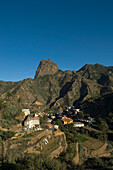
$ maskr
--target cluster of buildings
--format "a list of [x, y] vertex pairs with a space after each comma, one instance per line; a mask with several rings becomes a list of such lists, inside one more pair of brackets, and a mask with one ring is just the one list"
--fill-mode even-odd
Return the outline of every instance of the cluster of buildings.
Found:
[[[64, 125], [70, 124], [73, 123], [73, 127], [84, 127], [85, 123], [90, 123], [88, 122], [94, 121], [94, 119], [90, 117], [86, 118], [79, 118], [80, 109], [76, 109], [73, 105], [72, 107], [67, 107], [65, 112], [61, 112], [56, 114], [52, 114], [44, 113], [48, 118], [45, 125], [46, 128], [49, 129], [53, 130], [54, 129], [58, 129], [58, 125], [54, 125], [53, 127], [52, 122], [57, 120], [60, 119]], [[42, 130], [41, 126], [40, 125], [40, 118], [39, 114], [31, 114], [29, 109], [23, 109], [22, 111], [24, 114], [24, 121], [23, 119], [24, 130]]]
[[24, 128], [24, 130], [33, 130], [31, 129], [41, 130], [40, 124], [40, 120], [39, 115], [35, 114], [30, 114], [30, 110], [28, 109], [23, 109], [22, 112], [23, 112], [25, 117], [24, 118], [23, 122]]
[[73, 126], [74, 127], [84, 127], [84, 123], [80, 122], [74, 122], [72, 118], [65, 117], [67, 116], [65, 114], [61, 119], [64, 125], [74, 123]]

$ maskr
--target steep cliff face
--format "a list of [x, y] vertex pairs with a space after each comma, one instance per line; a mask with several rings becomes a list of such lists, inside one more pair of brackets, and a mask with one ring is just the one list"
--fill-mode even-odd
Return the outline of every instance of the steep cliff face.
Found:
[[10, 100], [16, 102], [19, 98], [23, 99], [21, 101], [24, 106], [29, 105], [36, 104], [38, 109], [38, 107], [41, 107], [44, 111], [44, 109], [57, 107], [58, 108], [62, 108], [65, 106], [73, 105], [77, 106], [82, 102], [88, 101], [90, 99], [94, 101], [102, 96], [104, 96], [109, 93], [110, 95], [113, 91], [113, 67], [106, 67], [98, 64], [92, 65], [86, 65], [76, 72], [74, 71], [63, 71], [59, 70], [57, 64], [56, 64], [49, 59], [45, 60], [42, 60], [40, 63], [38, 68], [34, 79], [28, 79], [18, 82], [14, 83], [0, 82], [0, 90], [1, 98], [5, 98], [7, 94], [8, 91], [10, 91], [12, 95], [11, 94]]
[[39, 65], [35, 75], [35, 78], [40, 76], [49, 75], [47, 74], [51, 75], [55, 74], [59, 69], [58, 68], [57, 64], [56, 64], [52, 61], [49, 59], [45, 60], [42, 60]]
[[113, 93], [106, 93], [105, 95], [101, 95], [103, 96], [96, 98], [98, 99], [90, 98], [89, 100], [83, 101], [83, 102], [79, 104], [82, 110], [84, 110], [84, 113], [90, 114], [92, 117], [98, 117], [98, 115], [101, 115], [103, 117], [108, 116], [111, 111], [113, 114]]

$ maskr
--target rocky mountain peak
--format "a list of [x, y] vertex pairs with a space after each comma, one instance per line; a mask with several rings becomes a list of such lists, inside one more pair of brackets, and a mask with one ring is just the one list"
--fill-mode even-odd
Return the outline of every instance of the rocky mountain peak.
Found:
[[59, 69], [56, 63], [55, 63], [49, 59], [45, 59], [47, 60], [41, 60], [41, 61], [37, 69], [35, 76], [35, 78], [39, 76], [40, 76], [49, 75], [47, 74], [51, 75], [55, 74]]

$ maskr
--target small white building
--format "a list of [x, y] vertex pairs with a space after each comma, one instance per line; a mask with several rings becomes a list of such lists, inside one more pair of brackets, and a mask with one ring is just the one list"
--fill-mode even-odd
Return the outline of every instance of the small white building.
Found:
[[89, 122], [90, 121], [94, 121], [95, 119], [96, 118], [88, 117]]
[[36, 113], [35, 112], [34, 117], [38, 117], [40, 116]]
[[50, 117], [53, 119], [55, 119], [57, 117], [53, 115], [53, 116]]
[[25, 129], [32, 129], [36, 127], [39, 127], [40, 123], [40, 121], [39, 117], [35, 117], [35, 115], [28, 115], [24, 121], [24, 125]]
[[58, 129], [60, 127], [58, 125], [54, 125], [54, 129]]
[[75, 122], [73, 126], [74, 127], [84, 127], [84, 123], [80, 122]]
[[50, 123], [52, 122], [52, 119], [48, 119], [47, 122]]
[[72, 108], [69, 106], [68, 105], [67, 110], [70, 110]]
[[81, 109], [75, 109], [75, 112], [76, 110], [79, 114], [80, 110]]
[[28, 115], [30, 115], [30, 109], [22, 109], [22, 111], [25, 115], [25, 117]]

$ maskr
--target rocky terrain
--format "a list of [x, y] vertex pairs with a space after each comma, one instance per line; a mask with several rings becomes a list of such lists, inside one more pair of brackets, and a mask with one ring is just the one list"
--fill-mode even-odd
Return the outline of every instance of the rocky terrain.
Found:
[[49, 59], [45, 60], [42, 60], [39, 65], [35, 75], [35, 78], [40, 76], [44, 76], [50, 74], [48, 75], [53, 75], [54, 74], [59, 70], [57, 64], [54, 63]]
[[[113, 133], [112, 128], [113, 118], [112, 120], [113, 112], [113, 67], [107, 67], [98, 64], [92, 65], [87, 65], [87, 64], [77, 71], [69, 71], [71, 70], [64, 71], [60, 70], [57, 65], [49, 59], [40, 62], [35, 74], [34, 79], [29, 78], [18, 82], [6, 82], [0, 81], [0, 153], [2, 162], [4, 162], [3, 166], [6, 166], [5, 162], [9, 163], [9, 167], [15, 161], [20, 166], [28, 168], [32, 161], [34, 166], [38, 160], [37, 166], [45, 166], [47, 163], [47, 167], [55, 161], [55, 165], [62, 166], [63, 163], [67, 169], [74, 167], [84, 166], [86, 169], [92, 165], [98, 166], [100, 161], [100, 167], [111, 167], [112, 156], [113, 152], [113, 145], [112, 141]], [[40, 117], [41, 126], [45, 128], [45, 123], [47, 118], [46, 113], [53, 113], [64, 110], [63, 115], [64, 117], [66, 106], [73, 106], [73, 105], [80, 109], [79, 116], [85, 118], [90, 116], [96, 119], [83, 127], [85, 128], [74, 129], [73, 124], [63, 125], [60, 119], [53, 119], [53, 124], [58, 124], [60, 132], [58, 133], [54, 130], [42, 129], [42, 131], [33, 131], [30, 133], [24, 132], [23, 126], [23, 116], [22, 109], [26, 108], [30, 109], [31, 113], [42, 112], [43, 118]], [[73, 113], [69, 116], [75, 121], [79, 120], [75, 118], [75, 112], [70, 109]], [[105, 164], [103, 158], [108, 160]], [[43, 165], [39, 164], [43, 159]], [[90, 160], [90, 166], [88, 165]]]
[[[34, 79], [26, 79], [22, 81], [16, 82], [6, 82], [0, 81], [0, 92], [1, 98], [8, 100], [12, 102], [19, 102], [22, 106], [26, 107], [30, 107], [34, 106], [37, 110], [43, 110], [53, 108], [61, 109], [67, 106], [73, 105], [77, 106], [81, 106], [84, 110], [85, 103], [93, 105], [92, 101], [95, 103], [99, 101], [100, 101], [99, 106], [104, 108], [105, 104], [105, 99], [107, 95], [109, 95], [111, 103], [107, 112], [109, 112], [113, 111], [112, 105], [113, 101], [113, 67], [106, 67], [102, 65], [97, 64], [93, 65], [89, 65], [87, 64], [77, 71], [61, 71], [56, 64], [49, 59], [45, 60], [42, 60], [39, 65], [35, 75]], [[102, 112], [100, 108], [99, 113]]]

